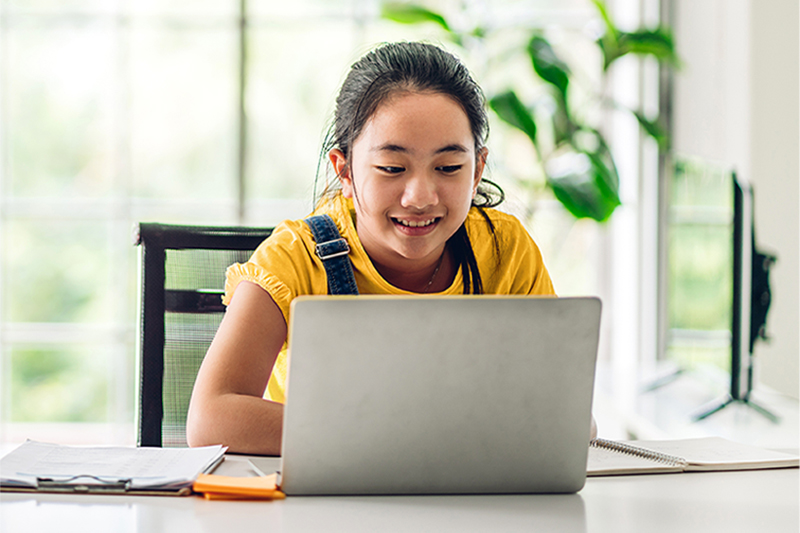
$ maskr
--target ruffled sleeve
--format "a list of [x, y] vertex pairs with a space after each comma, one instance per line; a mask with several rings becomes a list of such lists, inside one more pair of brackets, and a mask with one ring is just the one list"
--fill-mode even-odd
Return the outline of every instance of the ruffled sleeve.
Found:
[[250, 262], [245, 263], [235, 263], [227, 268], [226, 273], [225, 293], [222, 300], [224, 305], [228, 305], [238, 285], [242, 281], [250, 281], [260, 286], [271, 295], [276, 302], [281, 301], [291, 301], [291, 291], [279, 280], [269, 274], [263, 267]]

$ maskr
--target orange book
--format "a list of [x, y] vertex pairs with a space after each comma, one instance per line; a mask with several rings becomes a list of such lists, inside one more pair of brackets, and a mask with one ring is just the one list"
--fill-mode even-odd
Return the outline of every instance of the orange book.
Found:
[[250, 477], [240, 477], [200, 474], [193, 485], [193, 491], [205, 494], [207, 499], [281, 499], [286, 496], [277, 488], [277, 473], [266, 476]]

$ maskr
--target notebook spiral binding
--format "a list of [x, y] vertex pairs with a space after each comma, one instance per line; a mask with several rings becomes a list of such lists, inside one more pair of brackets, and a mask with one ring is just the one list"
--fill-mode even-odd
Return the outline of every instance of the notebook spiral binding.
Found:
[[670, 466], [685, 468], [688, 464], [686, 460], [680, 457], [670, 455], [625, 443], [597, 438], [589, 442], [591, 447], [601, 448], [654, 461], [663, 464]]

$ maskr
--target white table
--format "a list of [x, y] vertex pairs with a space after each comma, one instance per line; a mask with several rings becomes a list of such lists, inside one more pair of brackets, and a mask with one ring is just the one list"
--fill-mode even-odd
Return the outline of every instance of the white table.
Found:
[[[352, 497], [290, 497], [284, 501], [264, 502], [206, 501], [198, 497], [149, 497], [43, 494], [39, 495], [0, 493], [0, 531], [7, 533], [129, 532], [154, 533], [196, 532], [225, 533], [258, 531], [281, 532], [434, 531], [438, 532], [493, 531], [580, 532], [684, 532], [723, 533], [744, 532], [797, 533], [800, 529], [800, 469], [741, 472], [705, 473], [590, 478], [582, 491], [575, 495]], [[232, 475], [247, 475], [248, 469], [245, 456], [229, 456], [216, 473]]]

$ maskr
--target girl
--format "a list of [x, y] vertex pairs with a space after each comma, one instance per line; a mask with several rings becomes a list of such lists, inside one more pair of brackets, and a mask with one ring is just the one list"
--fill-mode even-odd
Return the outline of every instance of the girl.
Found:
[[[379, 46], [353, 65], [338, 94], [334, 122], [323, 145], [337, 177], [334, 186], [325, 192], [314, 214], [329, 214], [346, 244], [358, 291], [363, 294], [462, 293], [553, 295], [553, 287], [538, 248], [517, 219], [492, 209], [504, 199], [499, 187], [482, 178], [487, 156], [486, 140], [488, 125], [483, 94], [459, 60], [436, 46], [419, 43], [396, 43]], [[191, 446], [222, 443], [234, 452], [279, 455], [287, 364], [285, 353], [290, 302], [299, 295], [328, 293], [328, 279], [322, 261], [315, 252], [316, 241], [305, 221], [287, 221], [278, 226], [247, 263], [228, 268], [225, 301], [228, 309], [199, 372], [188, 413], [187, 434]]]

